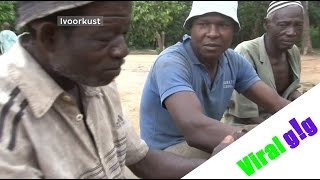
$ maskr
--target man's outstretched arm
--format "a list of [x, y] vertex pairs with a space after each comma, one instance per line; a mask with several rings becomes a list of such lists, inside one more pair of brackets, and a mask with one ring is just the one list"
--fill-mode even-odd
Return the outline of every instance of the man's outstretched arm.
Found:
[[[147, 155], [141, 160], [137, 163], [130, 166], [129, 167], [134, 174], [139, 177], [144, 178], [173, 178], [178, 179], [176, 178], [181, 178], [199, 166], [207, 160], [205, 159], [189, 159], [172, 153], [159, 150], [153, 150], [149, 149]], [[215, 155], [239, 138], [243, 134], [235, 133], [236, 134], [226, 136], [214, 150], [211, 157]]]
[[137, 163], [129, 166], [130, 170], [137, 176], [143, 178], [181, 178], [188, 173], [206, 161], [205, 159], [189, 159], [176, 155], [172, 153], [159, 150], [152, 150], [150, 149], [147, 154], [146, 157]]

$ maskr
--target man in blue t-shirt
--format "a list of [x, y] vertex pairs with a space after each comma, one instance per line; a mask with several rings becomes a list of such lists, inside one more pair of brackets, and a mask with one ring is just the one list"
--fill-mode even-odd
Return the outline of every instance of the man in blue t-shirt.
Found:
[[234, 135], [232, 142], [244, 134], [240, 128], [221, 123], [220, 121], [228, 105], [234, 89], [256, 103], [266, 108], [269, 112], [274, 113], [291, 102], [281, 97], [267, 85], [261, 81], [250, 63], [241, 56], [229, 48], [234, 35], [239, 31], [240, 27], [237, 16], [237, 1], [194, 1], [190, 14], [184, 24], [184, 28], [189, 31], [190, 36], [186, 34], [182, 41], [164, 50], [155, 62], [147, 78], [142, 95], [140, 111], [140, 124], [141, 136], [152, 149], [162, 149], [192, 158], [208, 158], [216, 146], [228, 135]]

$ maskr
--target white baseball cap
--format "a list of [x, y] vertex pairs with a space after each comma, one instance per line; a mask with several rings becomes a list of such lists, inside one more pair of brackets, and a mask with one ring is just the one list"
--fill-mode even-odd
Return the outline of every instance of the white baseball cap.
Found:
[[192, 7], [189, 15], [185, 21], [183, 27], [188, 30], [191, 28], [190, 19], [194, 18], [192, 17], [200, 16], [205, 14], [214, 12], [219, 13], [223, 15], [227, 16], [234, 20], [238, 25], [240, 31], [240, 24], [238, 20], [237, 14], [238, 2], [236, 1], [193, 1]]

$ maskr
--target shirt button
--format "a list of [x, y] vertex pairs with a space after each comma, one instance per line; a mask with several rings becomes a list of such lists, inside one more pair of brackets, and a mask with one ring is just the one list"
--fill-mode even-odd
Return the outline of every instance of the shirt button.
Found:
[[63, 100], [67, 102], [71, 102], [72, 100], [71, 96], [67, 95], [64, 95], [62, 98]]
[[103, 97], [103, 95], [101, 92], [99, 93], [98, 94], [99, 97]]
[[82, 121], [83, 119], [83, 115], [82, 114], [78, 114], [76, 117], [76, 121]]

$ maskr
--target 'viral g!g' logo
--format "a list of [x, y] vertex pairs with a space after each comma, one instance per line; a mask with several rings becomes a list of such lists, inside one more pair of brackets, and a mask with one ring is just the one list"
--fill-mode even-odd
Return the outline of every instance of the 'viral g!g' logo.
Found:
[[[251, 152], [241, 160], [237, 161], [237, 165], [249, 176], [255, 173], [255, 168], [258, 170], [264, 166], [268, 164], [268, 159], [273, 160], [280, 156], [283, 153], [287, 151], [284, 146], [278, 137], [274, 136], [272, 139], [272, 143], [267, 145], [256, 153]], [[299, 137], [303, 141], [307, 136], [312, 136], [316, 134], [318, 130], [316, 126], [310, 117], [305, 120], [301, 122], [301, 127], [298, 123], [295, 118], [289, 121], [289, 122], [295, 131], [290, 130], [286, 133], [282, 136], [291, 149], [297, 148], [300, 143]], [[298, 138], [295, 133], [295, 132], [298, 134]]]

